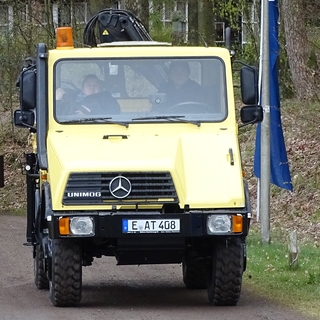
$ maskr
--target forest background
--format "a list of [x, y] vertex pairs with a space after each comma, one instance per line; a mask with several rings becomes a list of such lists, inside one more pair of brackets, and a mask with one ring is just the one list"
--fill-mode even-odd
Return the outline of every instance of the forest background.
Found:
[[[280, 90], [282, 102], [282, 120], [294, 190], [293, 194], [273, 186], [271, 192], [271, 220], [283, 215], [288, 221], [285, 225], [295, 224], [295, 219], [287, 219], [292, 215], [297, 218], [305, 211], [314, 218], [320, 220], [320, 198], [319, 191], [320, 179], [319, 158], [320, 150], [316, 131], [320, 126], [320, 121], [318, 116], [320, 93], [320, 2], [316, 0], [279, 0], [279, 43], [280, 49], [278, 61]], [[9, 19], [10, 26], [0, 24], [0, 77], [1, 81], [0, 92], [0, 154], [5, 154], [5, 178], [6, 186], [0, 194], [0, 209], [9, 212], [24, 212], [25, 204], [25, 185], [24, 176], [20, 174], [23, 169], [27, 130], [16, 128], [13, 124], [13, 111], [19, 107], [19, 99], [16, 81], [26, 58], [34, 56], [37, 44], [42, 41], [50, 48], [54, 48], [56, 23], [54, 19], [53, 5], [59, 8], [59, 22], [60, 26], [73, 25], [75, 46], [83, 47], [84, 14], [88, 19], [102, 9], [117, 6], [119, 2], [98, 0], [83, 2], [75, 1], [25, 0], [0, 1], [2, 9], [10, 4], [12, 17], [0, 16], [2, 24], [5, 18]], [[214, 42], [216, 38], [215, 21], [226, 21], [235, 33], [243, 26], [239, 17], [246, 22], [246, 45], [233, 40], [232, 47], [235, 52], [234, 60], [240, 60], [251, 65], [259, 66], [260, 24], [261, 1], [255, 0], [186, 0], [188, 11], [188, 41], [183, 37], [177, 37], [171, 23], [165, 25], [161, 19], [164, 6], [166, 10], [171, 10], [170, 15], [172, 22], [185, 19], [185, 13], [178, 10], [177, 2], [170, 0], [124, 0], [120, 7], [130, 10], [141, 19], [154, 40], [172, 42], [179, 45], [222, 45]], [[253, 199], [256, 195], [256, 182], [253, 176], [253, 153], [255, 134], [255, 125], [239, 131], [245, 169], [250, 182]], [[317, 234], [319, 226], [313, 222], [311, 235]], [[301, 189], [305, 192], [301, 195], [297, 192]]]
[[[319, 114], [320, 108], [320, 2], [316, 0], [279, 0], [279, 41], [280, 49], [278, 62], [280, 89], [282, 104], [282, 120], [293, 184], [294, 192], [283, 191], [273, 185], [271, 191], [271, 221], [274, 226], [281, 225], [290, 228], [300, 226], [301, 234], [310, 236], [314, 240], [320, 230], [320, 178], [319, 159], [320, 151], [318, 134], [320, 126]], [[11, 6], [12, 12], [9, 29], [6, 25], [1, 25], [0, 40], [0, 77], [1, 81], [0, 92], [0, 153], [5, 155], [5, 186], [0, 195], [1, 210], [8, 213], [24, 213], [26, 203], [24, 175], [20, 174], [23, 169], [25, 147], [28, 134], [27, 130], [16, 128], [13, 124], [13, 111], [19, 108], [19, 98], [16, 82], [25, 58], [34, 56], [37, 43], [44, 42], [52, 49], [55, 45], [55, 25], [53, 17], [53, 3], [60, 9], [60, 25], [72, 25], [74, 32], [74, 40], [77, 47], [83, 46], [83, 33], [84, 25], [78, 11], [74, 10], [75, 6], [79, 7], [79, 1], [70, 1], [28, 0], [24, 1], [0, 1], [0, 6]], [[259, 66], [260, 0], [187, 0], [188, 16], [188, 41], [177, 39], [172, 24], [164, 24], [160, 14], [164, 5], [168, 10], [172, 8], [171, 21], [186, 19], [183, 13], [174, 10], [176, 1], [170, 0], [123, 0], [121, 7], [133, 12], [141, 19], [154, 40], [176, 42], [180, 45], [222, 45], [215, 43], [215, 20], [227, 21], [233, 30], [240, 30], [239, 17], [245, 20], [247, 32], [245, 45], [239, 42], [231, 43], [235, 53], [234, 60], [239, 60], [255, 66]], [[250, 184], [250, 191], [254, 200], [256, 195], [256, 182], [253, 176], [253, 154], [255, 134], [255, 125], [240, 131], [240, 139], [245, 167]], [[114, 7], [117, 3], [113, 1], [94, 0], [85, 2], [86, 14], [90, 16], [105, 8]]]
[[[278, 59], [282, 122], [293, 187], [293, 193], [271, 185], [270, 202], [270, 213], [272, 237], [272, 243], [267, 249], [259, 247], [259, 223], [254, 215], [248, 246], [248, 265], [243, 284], [253, 287], [259, 293], [301, 310], [305, 313], [320, 319], [319, 291], [320, 285], [320, 256], [319, 252], [320, 222], [320, 145], [319, 140], [320, 116], [320, 0], [279, 0], [279, 42], [280, 50]], [[50, 48], [54, 48], [56, 24], [53, 17], [53, 5], [59, 8], [59, 25], [72, 25], [74, 32], [74, 42], [77, 47], [83, 46], [83, 33], [84, 25], [80, 14], [86, 13], [89, 17], [103, 9], [116, 6], [117, 2], [111, 1], [94, 0], [85, 2], [75, 1], [25, 0], [0, 1], [0, 80], [0, 155], [4, 154], [5, 170], [5, 186], [0, 193], [0, 214], [13, 214], [26, 215], [26, 194], [25, 177], [23, 167], [28, 131], [13, 126], [13, 111], [19, 108], [19, 97], [16, 82], [26, 57], [34, 57], [37, 43], [44, 42]], [[173, 22], [186, 20], [184, 14], [174, 9], [176, 3], [172, 0], [123, 0], [120, 7], [131, 11], [141, 19], [154, 40], [172, 42], [183, 46], [196, 45], [202, 46], [206, 43], [213, 46], [222, 44], [214, 42], [216, 38], [215, 21], [227, 21], [232, 30], [240, 31], [239, 16], [246, 21], [246, 44], [232, 42], [232, 48], [235, 52], [234, 60], [240, 60], [251, 65], [259, 66], [260, 29], [261, 0], [187, 0], [188, 16], [188, 41], [176, 36], [172, 24], [163, 24], [161, 13], [164, 6], [168, 9]], [[256, 180], [253, 174], [253, 160], [256, 126], [247, 126], [239, 130], [240, 145], [246, 176], [249, 182], [253, 210], [255, 214]], [[300, 250], [300, 264], [297, 270], [288, 269], [286, 247], [287, 236], [294, 230], [298, 232]], [[10, 5], [11, 15], [6, 15], [4, 9]], [[238, 74], [235, 69], [236, 87]], [[8, 20], [8, 24], [3, 24], [3, 20]]]

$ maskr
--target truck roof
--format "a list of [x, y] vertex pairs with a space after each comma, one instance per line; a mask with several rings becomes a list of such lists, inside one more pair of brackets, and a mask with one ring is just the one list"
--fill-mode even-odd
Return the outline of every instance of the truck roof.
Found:
[[168, 43], [155, 42], [151, 41], [129, 41], [127, 42], [120, 42], [108, 43], [95, 47], [60, 49], [52, 49], [49, 54], [50, 58], [54, 59], [87, 58], [129, 58], [142, 57], [140, 58], [152, 57], [156, 58], [181, 57], [185, 58], [188, 57], [220, 57], [226, 60], [230, 59], [230, 53], [228, 49], [219, 47], [209, 47], [173, 46]]
[[172, 46], [172, 44], [167, 42], [149, 41], [118, 41], [116, 42], [107, 43], [103, 43], [96, 45], [99, 47], [105, 47], [130, 46], [130, 47], [133, 46]]

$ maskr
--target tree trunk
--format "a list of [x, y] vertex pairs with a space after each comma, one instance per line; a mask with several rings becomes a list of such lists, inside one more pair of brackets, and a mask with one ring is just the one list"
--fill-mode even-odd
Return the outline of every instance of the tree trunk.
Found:
[[198, 10], [199, 12], [198, 5], [198, 0], [188, 0], [188, 34], [189, 44], [192, 45], [198, 45], [199, 41], [198, 39], [199, 37], [199, 33], [198, 28], [199, 30], [198, 21]]
[[139, 14], [138, 18], [141, 20], [145, 27], [148, 32], [149, 32], [149, 1], [147, 0], [140, 0], [140, 7]]
[[[215, 44], [215, 21], [213, 9], [213, 0], [200, 0], [200, 5], [199, 24], [200, 36], [205, 43], [210, 46], [214, 46]], [[200, 41], [201, 43], [201, 38]]]
[[300, 100], [312, 99], [317, 98], [317, 92], [319, 89], [319, 76], [316, 70], [308, 67], [308, 63], [310, 55], [310, 51], [305, 20], [305, 11], [303, 5], [303, 0], [282, 0], [282, 14], [284, 23], [284, 27], [286, 39], [286, 49], [288, 56], [291, 73], [292, 81], [296, 91], [297, 98]]
[[114, 2], [111, 0], [92, 0], [94, 1], [89, 1], [88, 4], [89, 15], [92, 16], [102, 10], [109, 8], [111, 8]]
[[138, 1], [136, 0], [125, 0], [124, 5], [125, 3], [125, 9], [131, 12], [135, 15], [139, 17], [139, 12]]

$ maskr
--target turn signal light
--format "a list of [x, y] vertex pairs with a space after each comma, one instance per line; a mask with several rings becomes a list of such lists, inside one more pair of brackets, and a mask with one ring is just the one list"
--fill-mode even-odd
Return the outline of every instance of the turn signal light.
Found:
[[70, 219], [71, 218], [65, 217], [59, 219], [59, 231], [60, 235], [70, 235]]
[[240, 214], [239, 216], [237, 215], [233, 215], [232, 218], [232, 232], [235, 233], [241, 233], [243, 230], [243, 218]]
[[73, 40], [73, 35], [72, 28], [70, 27], [58, 27], [56, 33], [56, 49], [70, 49], [74, 47]]

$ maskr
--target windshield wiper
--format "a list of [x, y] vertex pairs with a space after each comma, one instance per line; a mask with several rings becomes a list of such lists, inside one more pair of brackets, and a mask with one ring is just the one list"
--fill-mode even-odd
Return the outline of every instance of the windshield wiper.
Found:
[[121, 125], [127, 127], [129, 126], [129, 123], [125, 122], [111, 121], [112, 118], [110, 117], [91, 117], [93, 118], [88, 118], [74, 119], [65, 121], [61, 121], [59, 122], [64, 124], [77, 123], [105, 123], [116, 124]]
[[147, 117], [133, 118], [132, 121], [145, 120], [161, 120], [176, 121], [180, 122], [193, 124], [198, 126], [202, 125], [200, 121], [194, 121], [183, 119], [181, 119], [186, 117], [182, 115], [177, 116], [173, 115], [174, 116], [151, 116]]

